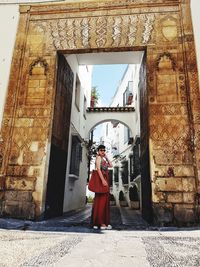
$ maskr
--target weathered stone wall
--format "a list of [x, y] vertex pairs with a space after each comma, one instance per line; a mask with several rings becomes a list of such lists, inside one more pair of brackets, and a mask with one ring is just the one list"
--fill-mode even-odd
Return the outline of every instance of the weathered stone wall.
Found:
[[152, 199], [155, 218], [160, 222], [193, 222], [195, 218], [195, 197], [199, 189], [200, 161], [200, 146], [199, 95], [193, 35], [190, 16], [189, 1], [170, 1], [130, 0], [128, 1], [118, 1], [86, 2], [66, 4], [22, 6], [21, 11], [20, 22], [11, 72], [9, 89], [2, 127], [3, 144], [1, 143], [0, 152], [2, 160], [1, 165], [1, 210], [3, 214], [25, 217], [35, 218], [40, 216], [44, 210], [44, 206], [49, 155], [49, 140], [54, 102], [56, 74], [56, 51], [67, 53], [101, 51], [124, 51], [142, 49], [147, 50], [147, 91], [149, 99], [149, 129], [151, 178], [152, 184]]

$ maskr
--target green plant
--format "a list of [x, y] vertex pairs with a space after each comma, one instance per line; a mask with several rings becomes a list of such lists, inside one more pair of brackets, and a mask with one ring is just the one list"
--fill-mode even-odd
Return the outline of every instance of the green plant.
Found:
[[93, 198], [90, 194], [90, 196], [88, 196], [87, 202], [89, 203], [93, 203]]
[[99, 98], [100, 96], [97, 89], [97, 86], [93, 86], [91, 92], [91, 107], [95, 107], [98, 103]]

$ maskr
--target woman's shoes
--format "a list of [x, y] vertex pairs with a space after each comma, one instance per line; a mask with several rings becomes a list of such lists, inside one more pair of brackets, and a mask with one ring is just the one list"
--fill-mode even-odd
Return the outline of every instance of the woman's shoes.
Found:
[[108, 230], [112, 230], [112, 226], [110, 225], [109, 225], [105, 228]]
[[[105, 225], [101, 226], [100, 227], [100, 230], [111, 230], [112, 228], [112, 226], [111, 225], [105, 226], [107, 225], [103, 226]], [[99, 228], [98, 226], [93, 226], [94, 231], [95, 230], [98, 230]]]
[[106, 226], [101, 226], [100, 229], [103, 230], [111, 230], [112, 228], [112, 226], [110, 225]]

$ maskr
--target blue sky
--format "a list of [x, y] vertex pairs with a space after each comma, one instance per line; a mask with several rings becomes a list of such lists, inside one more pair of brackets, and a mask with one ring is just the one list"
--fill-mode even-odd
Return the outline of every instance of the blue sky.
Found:
[[[111, 65], [93, 65], [93, 67], [92, 86], [97, 86], [98, 94], [99, 92], [101, 102], [105, 105], [103, 106], [109, 106], [111, 100], [114, 95], [120, 81], [124, 73], [127, 66], [127, 64], [113, 64]], [[94, 135], [94, 140], [98, 142], [101, 135], [102, 124], [101, 124], [96, 127], [95, 126]]]
[[114, 94], [127, 66], [127, 64], [113, 64], [111, 65], [93, 65], [93, 67], [92, 86], [97, 86], [98, 93], [99, 93], [101, 101], [104, 105], [104, 106], [108, 106], [109, 105]]

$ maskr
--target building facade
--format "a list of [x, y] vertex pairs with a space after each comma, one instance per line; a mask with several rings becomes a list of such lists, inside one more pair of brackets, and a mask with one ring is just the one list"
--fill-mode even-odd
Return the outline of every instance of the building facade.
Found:
[[111, 190], [111, 197], [115, 202], [117, 206], [128, 206], [131, 208], [141, 209], [142, 205], [141, 179], [140, 170], [140, 150], [139, 146], [140, 134], [140, 118], [139, 95], [138, 89], [139, 79], [140, 64], [129, 64], [127, 67], [113, 98], [110, 107], [133, 107], [135, 111], [135, 115], [131, 114], [129, 116], [130, 123], [135, 126], [131, 129], [119, 121], [112, 121], [104, 124], [104, 132], [102, 140], [110, 152], [110, 157], [112, 157], [113, 171], [110, 170]]
[[[166, 223], [184, 223], [197, 221], [199, 214], [198, 200], [200, 191], [200, 154], [199, 87], [195, 44], [198, 48], [199, 40], [198, 35], [194, 35], [192, 21], [196, 30], [199, 26], [194, 22], [198, 5], [197, 1], [181, 0], [170, 1], [138, 0], [124, 2], [120, 1], [104, 1], [98, 2], [92, 1], [67, 1], [59, 3], [47, 4], [21, 5], [20, 11], [8, 16], [7, 23], [16, 29], [16, 41], [14, 31], [8, 41], [12, 51], [14, 40], [15, 44], [12, 54], [8, 52], [9, 58], [5, 57], [8, 46], [4, 53], [1, 61], [7, 75], [8, 83], [2, 77], [3, 85], [1, 92], [1, 127], [0, 160], [1, 214], [5, 215], [34, 218], [38, 218], [44, 213], [47, 196], [47, 185], [49, 180], [51, 157], [57, 153], [63, 153], [62, 173], [69, 158], [68, 152], [70, 139], [65, 140], [60, 133], [63, 118], [68, 121], [68, 134], [71, 128], [71, 106], [75, 81], [74, 73], [69, 67], [66, 58], [69, 54], [100, 52], [115, 52], [135, 50], [143, 50], [145, 55], [140, 72], [140, 81], [139, 85], [141, 110], [140, 115], [141, 168], [142, 186], [147, 190], [142, 205], [143, 217], [150, 221], [152, 217], [159, 222]], [[56, 103], [62, 104], [64, 98], [68, 103], [67, 107], [63, 107], [63, 117], [61, 116], [59, 126], [55, 124]], [[54, 88], [60, 88], [63, 83], [67, 86], [63, 98], [59, 98]], [[18, 29], [14, 22], [19, 17]], [[76, 145], [78, 141], [75, 137], [72, 143]], [[8, 63], [12, 56], [11, 69]], [[62, 188], [62, 181], [57, 192]], [[61, 210], [63, 205], [58, 205]], [[39, 87], [33, 87], [37, 83]]]

